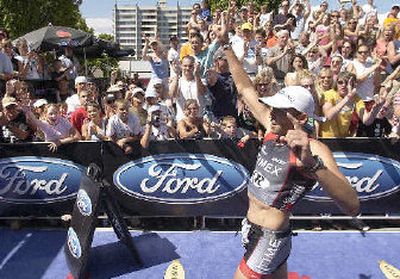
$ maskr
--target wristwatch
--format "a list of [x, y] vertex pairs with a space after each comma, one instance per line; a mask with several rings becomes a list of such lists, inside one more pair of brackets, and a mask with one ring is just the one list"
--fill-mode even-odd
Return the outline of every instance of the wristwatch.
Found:
[[314, 174], [315, 173], [319, 170], [326, 169], [327, 169], [323, 161], [318, 155], [314, 155], [313, 157], [315, 161], [315, 164], [313, 166], [309, 167], [305, 167], [305, 169], [304, 169], [306, 172]]

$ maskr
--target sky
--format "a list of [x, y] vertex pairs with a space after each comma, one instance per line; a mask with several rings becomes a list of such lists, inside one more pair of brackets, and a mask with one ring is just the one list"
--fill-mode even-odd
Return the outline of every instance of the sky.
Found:
[[[95, 30], [95, 33], [112, 33], [112, 10], [116, 0], [83, 0], [83, 3], [80, 8], [83, 16], [86, 20], [87, 24]], [[400, 4], [400, 0], [375, 0], [374, 2], [378, 9], [378, 13], [385, 13], [389, 11], [391, 4], [395, 2]], [[137, 1], [139, 5], [152, 6], [156, 4], [157, 0], [119, 0], [118, 3], [125, 4], [127, 3], [136, 4]], [[183, 6], [190, 6], [194, 3], [200, 1], [186, 0], [180, 0], [179, 3]], [[330, 9], [334, 9], [339, 7], [338, 0], [328, 0]], [[318, 0], [311, 0], [311, 4], [315, 6], [319, 5], [322, 1]], [[167, 0], [167, 5], [176, 5], [176, 0]], [[358, 0], [357, 2], [362, 5], [367, 2], [367, 0]]]

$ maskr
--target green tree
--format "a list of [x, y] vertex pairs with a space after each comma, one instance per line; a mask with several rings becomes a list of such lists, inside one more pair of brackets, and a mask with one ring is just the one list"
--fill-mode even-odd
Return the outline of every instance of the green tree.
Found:
[[[118, 68], [118, 59], [111, 57], [106, 54], [102, 54], [102, 56], [100, 57], [88, 59], [87, 64], [90, 75], [95, 75], [96, 70], [100, 70], [102, 73], [103, 77], [110, 77], [111, 71], [114, 69]], [[114, 41], [114, 37], [112, 35], [103, 33], [98, 35], [98, 38], [109, 41]]]
[[10, 38], [16, 38], [34, 30], [44, 27], [50, 23], [54, 25], [65, 26], [74, 28], [89, 32], [94, 32], [86, 24], [79, 11], [79, 6], [74, 1], [68, 0], [16, 0], [0, 0], [0, 25], [6, 29], [10, 34]]
[[[254, 2], [257, 7], [259, 7], [262, 5], [267, 5], [269, 11], [273, 10], [277, 11], [280, 4], [283, 0], [236, 0], [237, 5], [239, 8], [251, 1]], [[209, 0], [209, 3], [212, 11], [213, 11], [217, 8], [223, 9], [223, 10], [227, 9], [229, 1], [230, 0]]]

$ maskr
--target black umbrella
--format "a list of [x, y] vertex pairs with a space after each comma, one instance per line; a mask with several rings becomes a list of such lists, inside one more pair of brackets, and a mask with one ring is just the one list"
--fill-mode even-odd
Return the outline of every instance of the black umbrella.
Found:
[[84, 52], [88, 58], [99, 57], [101, 57], [102, 54], [106, 54], [111, 57], [117, 58], [136, 54], [134, 49], [121, 49], [118, 43], [98, 38], [95, 38], [93, 44], [89, 46], [84, 48], [77, 49], [73, 52], [77, 55], [84, 55]]
[[[45, 51], [56, 50], [62, 47], [69, 46], [74, 48], [81, 47], [85, 47], [93, 44], [93, 35], [73, 28], [60, 26], [55, 26], [49, 25], [39, 29], [26, 34], [21, 37], [27, 40], [31, 50], [40, 50]], [[17, 41], [18, 39], [14, 40]]]

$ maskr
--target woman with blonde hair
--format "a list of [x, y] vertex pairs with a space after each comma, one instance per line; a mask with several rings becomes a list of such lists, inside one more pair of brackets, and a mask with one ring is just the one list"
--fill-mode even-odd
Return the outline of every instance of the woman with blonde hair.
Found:
[[278, 83], [274, 75], [272, 68], [268, 67], [263, 67], [258, 73], [255, 77], [253, 81], [253, 83], [258, 92], [260, 97], [271, 96], [278, 92], [280, 88]]

